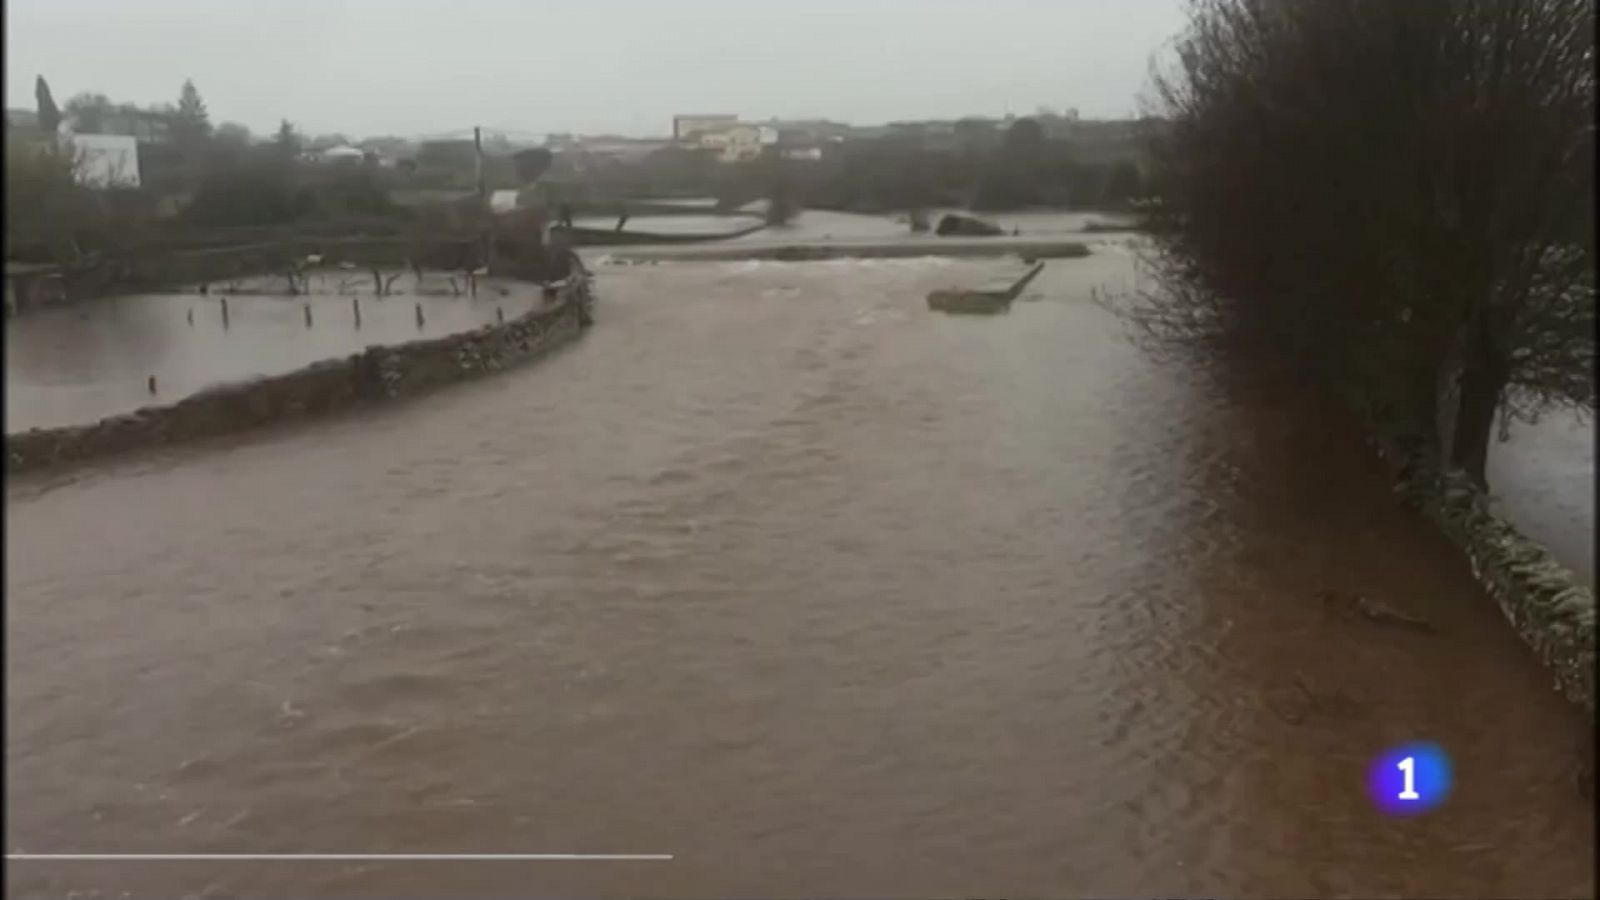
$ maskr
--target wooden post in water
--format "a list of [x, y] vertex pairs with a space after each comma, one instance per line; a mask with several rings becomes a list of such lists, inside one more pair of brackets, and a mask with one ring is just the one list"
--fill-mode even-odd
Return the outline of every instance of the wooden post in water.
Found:
[[354, 315], [355, 328], [359, 330], [361, 326], [361, 314], [358, 297], [352, 296], [352, 304]]
[[308, 329], [313, 326], [313, 318], [311, 308], [308, 302], [303, 306], [304, 314], [305, 324]]
[[225, 330], [229, 327], [229, 313], [228, 298], [224, 295], [221, 299], [221, 306], [223, 326]]

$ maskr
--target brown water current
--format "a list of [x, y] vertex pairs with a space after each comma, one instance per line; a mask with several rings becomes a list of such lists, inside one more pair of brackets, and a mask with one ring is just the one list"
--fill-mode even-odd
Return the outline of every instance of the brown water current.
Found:
[[[12, 896], [149, 896], [866, 895], [1593, 896], [1592, 810], [1571, 777], [1587, 728], [1434, 529], [1398, 507], [1352, 425], [1279, 376], [1150, 358], [1088, 294], [1135, 278], [1127, 250], [1106, 244], [1088, 259], [1052, 262], [1007, 316], [946, 318], [925, 309], [928, 289], [987, 281], [1008, 263], [919, 260], [600, 267], [597, 327], [544, 362], [369, 412], [133, 456], [89, 469], [11, 479], [7, 489], [7, 851], [155, 853], [668, 853], [666, 862], [11, 862]], [[1407, 739], [1438, 740], [1455, 760], [1457, 791], [1439, 812], [1405, 821], [1382, 818], [1363, 795], [1363, 767], [1380, 749]], [[1322, 599], [1327, 591], [1368, 597], [1432, 621], [1436, 635], [1378, 626]]]

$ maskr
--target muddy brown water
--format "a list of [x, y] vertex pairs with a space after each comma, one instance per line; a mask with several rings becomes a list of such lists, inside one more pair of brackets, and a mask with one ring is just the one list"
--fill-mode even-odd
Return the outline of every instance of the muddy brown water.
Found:
[[[956, 319], [927, 313], [928, 289], [990, 278], [1001, 264], [920, 260], [603, 267], [598, 327], [545, 362], [371, 412], [132, 457], [88, 470], [10, 480], [7, 489], [7, 851], [41, 853], [669, 853], [672, 862], [11, 862], [12, 896], [869, 895], [1593, 896], [1594, 823], [1571, 775], [1586, 727], [1434, 531], [1398, 508], [1351, 428], [1285, 381], [1153, 359], [1132, 349], [1088, 291], [1132, 278], [1127, 255], [1105, 248], [1089, 259], [1052, 263], [1007, 317]], [[1436, 814], [1404, 822], [1380, 817], [1362, 794], [1364, 764], [1385, 745], [1418, 738], [1440, 741], [1456, 762], [1456, 795]], [[1364, 595], [1435, 623], [1437, 636], [1377, 626], [1324, 604], [1324, 591]]]

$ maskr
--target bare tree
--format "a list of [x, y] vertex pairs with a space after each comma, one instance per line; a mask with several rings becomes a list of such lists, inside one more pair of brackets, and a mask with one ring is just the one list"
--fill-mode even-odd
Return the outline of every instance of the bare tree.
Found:
[[99, 133], [104, 126], [105, 119], [116, 111], [116, 105], [104, 94], [85, 92], [71, 97], [65, 105], [64, 112], [74, 131], [81, 133]]
[[1152, 140], [1154, 263], [1164, 287], [1134, 307], [1133, 318], [1165, 338], [1251, 338], [1271, 342], [1481, 484], [1496, 412], [1523, 416], [1550, 402], [1593, 409], [1593, 9], [1580, 0], [1191, 0], [1189, 29], [1177, 45], [1175, 62], [1155, 78], [1151, 112], [1164, 121]]

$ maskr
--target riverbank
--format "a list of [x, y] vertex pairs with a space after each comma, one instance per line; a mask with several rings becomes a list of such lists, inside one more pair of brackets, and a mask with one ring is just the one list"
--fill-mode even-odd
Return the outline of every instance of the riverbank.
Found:
[[1391, 468], [1399, 494], [1434, 523], [1468, 562], [1474, 577], [1498, 606], [1508, 622], [1552, 674], [1557, 690], [1593, 718], [1596, 698], [1596, 602], [1593, 588], [1571, 569], [1561, 564], [1544, 545], [1531, 539], [1495, 511], [1490, 497], [1460, 472], [1441, 470], [1401, 450], [1381, 426], [1373, 425], [1373, 445]]
[[202, 437], [208, 437], [295, 418], [393, 399], [450, 381], [477, 376], [532, 359], [576, 337], [587, 320], [591, 286], [586, 278], [556, 285], [551, 301], [507, 321], [434, 339], [373, 346], [345, 358], [325, 360], [288, 373], [208, 388], [169, 406], [149, 407], [84, 425], [31, 430], [6, 436], [6, 471], [14, 474]]

